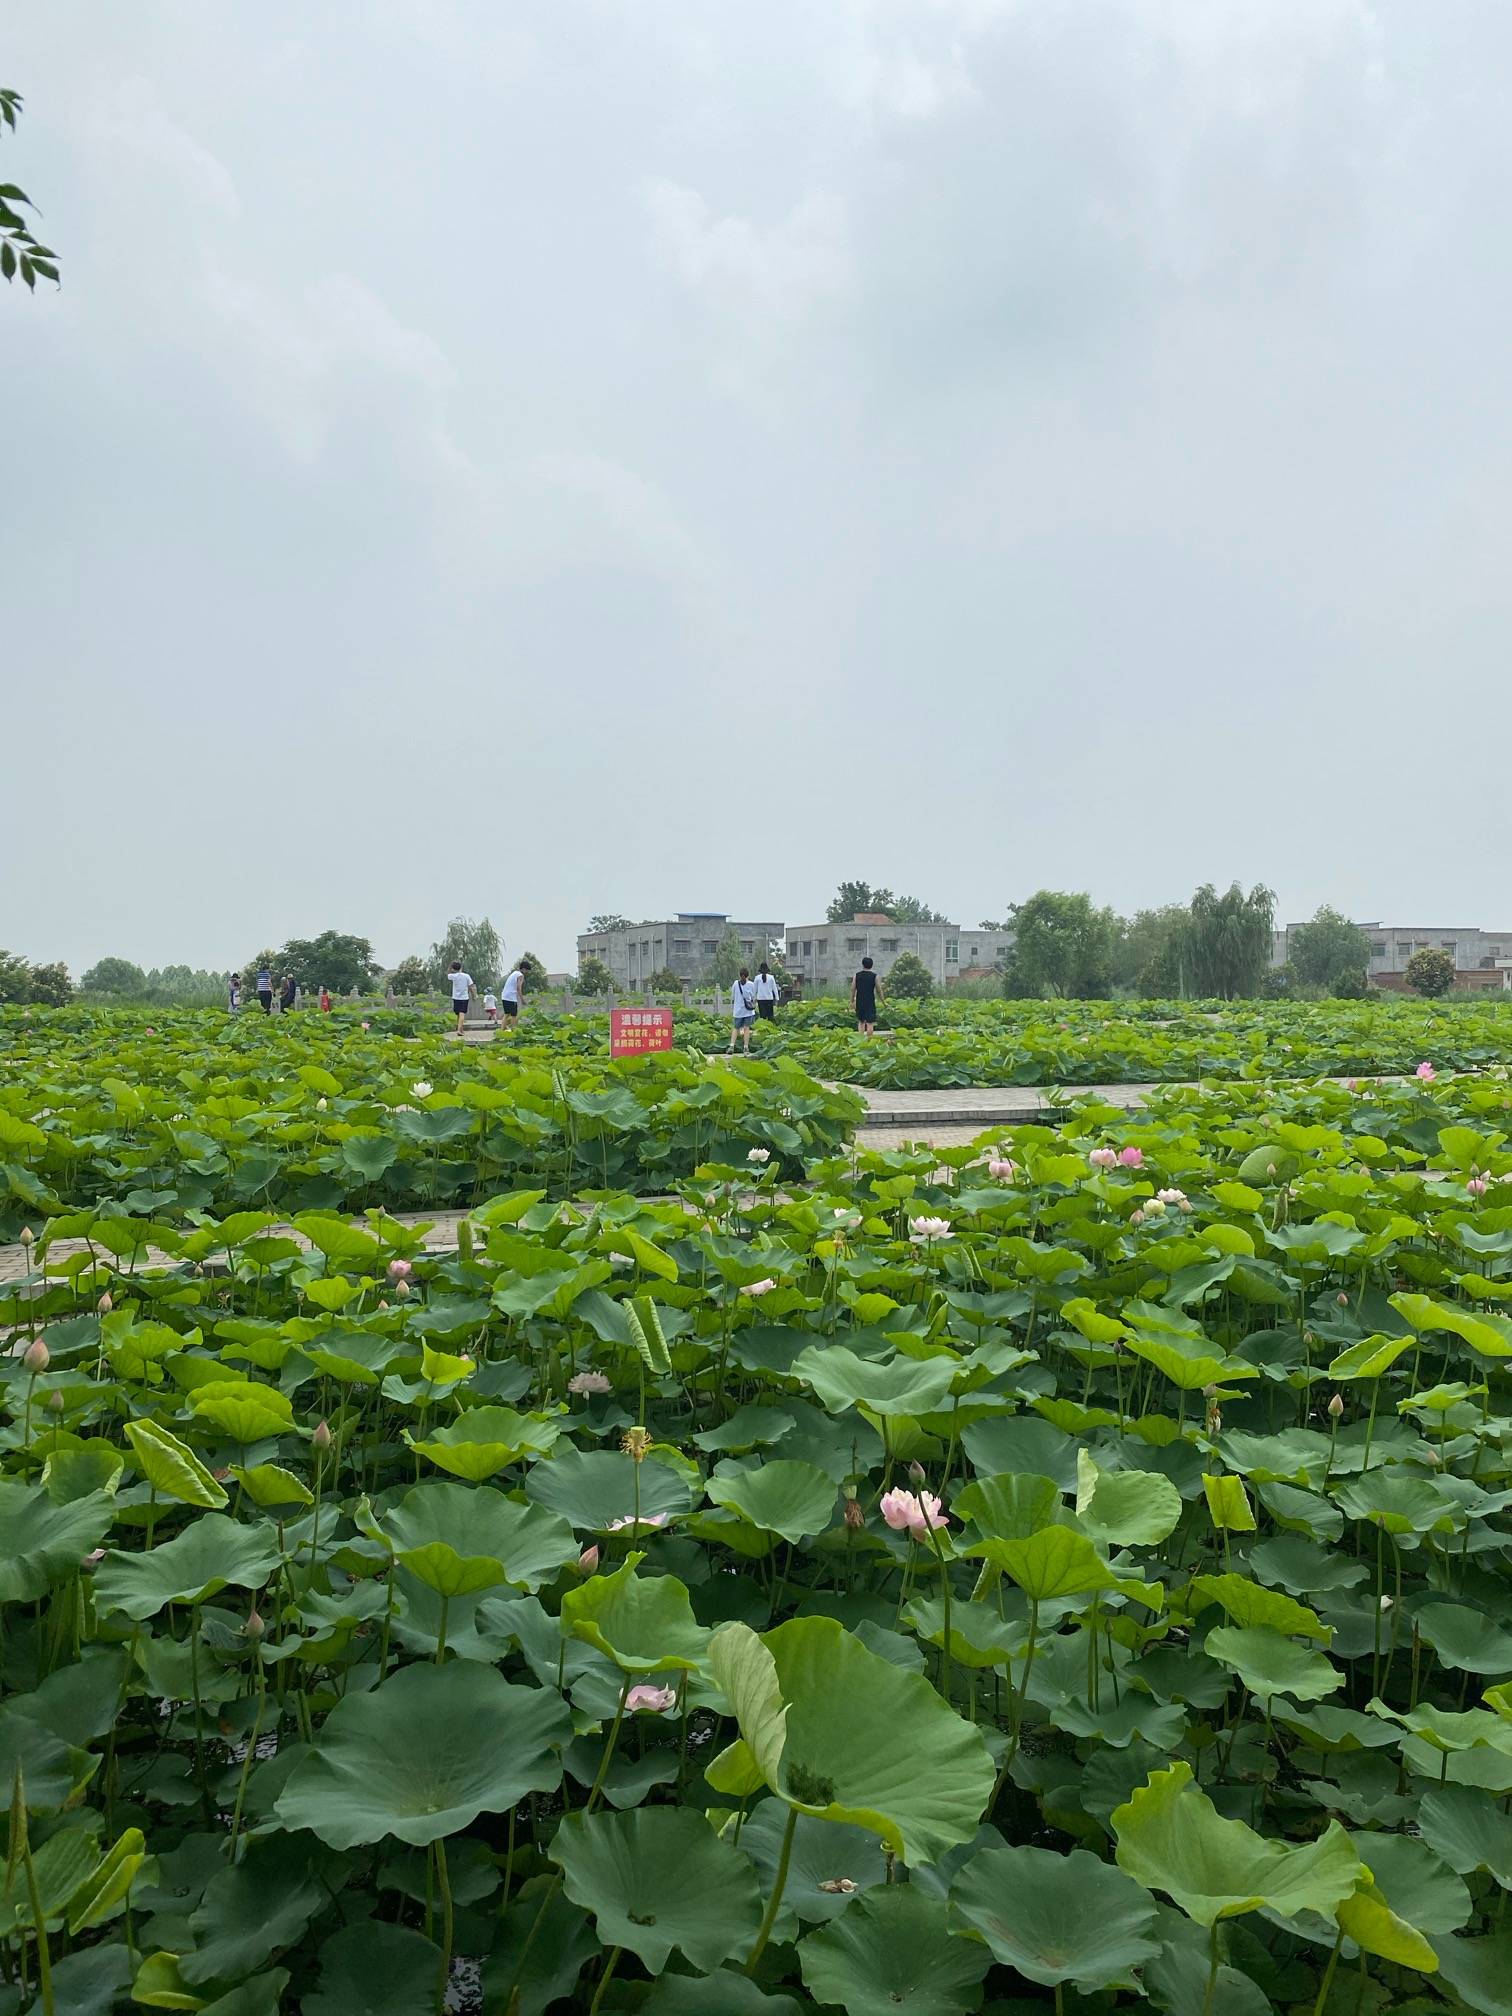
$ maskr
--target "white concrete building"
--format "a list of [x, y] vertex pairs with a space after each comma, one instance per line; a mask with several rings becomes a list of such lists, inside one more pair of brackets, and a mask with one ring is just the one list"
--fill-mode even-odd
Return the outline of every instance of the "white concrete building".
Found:
[[965, 975], [988, 973], [1010, 953], [1014, 939], [1011, 931], [964, 928], [954, 923], [899, 923], [880, 913], [868, 913], [846, 921], [787, 927], [785, 962], [790, 972], [802, 979], [807, 990], [828, 986], [844, 990], [864, 957], [871, 956], [875, 969], [883, 978], [904, 953], [915, 953], [938, 986]]

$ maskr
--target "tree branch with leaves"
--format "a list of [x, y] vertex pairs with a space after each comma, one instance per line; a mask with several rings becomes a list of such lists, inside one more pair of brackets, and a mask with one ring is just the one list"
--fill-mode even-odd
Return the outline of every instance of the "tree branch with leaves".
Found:
[[[9, 282], [18, 276], [33, 292], [38, 276], [60, 285], [57, 253], [38, 240], [21, 213], [23, 209], [36, 212], [36, 207], [16, 183], [0, 181], [0, 275]], [[0, 129], [14, 132], [23, 101], [17, 90], [0, 87]]]

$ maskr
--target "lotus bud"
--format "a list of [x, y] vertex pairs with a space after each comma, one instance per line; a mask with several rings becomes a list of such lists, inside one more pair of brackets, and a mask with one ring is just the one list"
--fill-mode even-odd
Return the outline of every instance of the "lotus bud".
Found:
[[846, 1527], [853, 1531], [862, 1529], [865, 1522], [864, 1510], [854, 1496], [845, 1499], [843, 1516]]
[[410, 1299], [412, 1292], [409, 1284], [406, 1280], [400, 1279], [395, 1283], [394, 1290], [395, 1298], [400, 1301]]
[[1380, 1611], [1384, 1612], [1392, 1608], [1394, 1600], [1390, 1595], [1382, 1594], [1379, 1600]]
[[648, 1430], [638, 1426], [627, 1429], [621, 1439], [621, 1449], [637, 1463], [643, 1462], [652, 1445], [652, 1438]]
[[34, 1376], [44, 1372], [50, 1362], [50, 1349], [41, 1338], [35, 1338], [23, 1354], [23, 1365]]
[[1130, 1222], [1133, 1225], [1141, 1225], [1145, 1220], [1145, 1214], [1144, 1210], [1140, 1208], [1136, 1208], [1131, 1215]]
[[65, 1405], [64, 1394], [60, 1391], [54, 1390], [48, 1396], [46, 1405], [54, 1412], [63, 1412]]
[[1327, 1403], [1327, 1412], [1334, 1421], [1340, 1419], [1345, 1411], [1342, 1396], [1336, 1392]]
[[109, 1314], [114, 1306], [113, 1299], [107, 1290], [98, 1299], [96, 1306], [97, 1312], [102, 1315]]
[[1339, 1291], [1336, 1296], [1336, 1302], [1339, 1307], [1348, 1307], [1349, 1297], [1346, 1291]]
[[390, 1278], [396, 1282], [407, 1278], [412, 1270], [412, 1265], [407, 1259], [395, 1258], [389, 1262], [387, 1271]]
[[600, 1549], [596, 1543], [583, 1550], [578, 1558], [577, 1569], [581, 1576], [591, 1576], [597, 1572], [600, 1559]]
[[250, 1612], [243, 1626], [243, 1635], [254, 1642], [261, 1640], [265, 1632], [265, 1623], [255, 1606]]
[[98, 1566], [99, 1562], [104, 1558], [106, 1550], [102, 1547], [94, 1550], [82, 1557], [81, 1566], [87, 1569], [92, 1569]]
[[386, 1311], [391, 1307], [386, 1298], [379, 1300], [377, 1307], [379, 1311]]
[[1443, 1459], [1436, 1448], [1429, 1447], [1424, 1451], [1424, 1460], [1432, 1467], [1439, 1467]]
[[20, 1236], [20, 1242], [23, 1247], [29, 1248], [34, 1242], [34, 1235], [29, 1225], [23, 1226]]
[[322, 1418], [317, 1424], [312, 1434], [312, 1443], [315, 1448], [322, 1451], [329, 1449], [332, 1442], [332, 1433], [326, 1420]]
[[908, 1474], [911, 1481], [916, 1484], [920, 1484], [925, 1481], [926, 1473], [922, 1465], [915, 1460], [908, 1465]]
[[1274, 1178], [1277, 1174], [1277, 1165], [1273, 1163], [1267, 1164], [1267, 1177]]

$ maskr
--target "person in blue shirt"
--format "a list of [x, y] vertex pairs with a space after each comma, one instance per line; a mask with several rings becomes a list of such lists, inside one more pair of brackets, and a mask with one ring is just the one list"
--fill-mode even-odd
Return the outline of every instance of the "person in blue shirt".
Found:
[[256, 990], [260, 1004], [265, 1015], [272, 1015], [273, 985], [271, 971], [265, 965], [259, 967], [256, 977]]

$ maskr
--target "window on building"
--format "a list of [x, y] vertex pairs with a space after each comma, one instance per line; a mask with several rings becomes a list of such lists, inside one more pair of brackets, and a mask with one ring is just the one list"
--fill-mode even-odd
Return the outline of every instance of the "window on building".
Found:
[[1440, 941], [1440, 949], [1451, 953], [1452, 954], [1457, 952], [1457, 941], [1449, 940]]
[[750, 954], [754, 948], [754, 941], [748, 938], [741, 940], [741, 948], [745, 953]]
[[845, 942], [847, 951], [864, 953], [866, 946], [866, 940], [864, 936], [852, 936], [847, 938]]
[[[947, 963], [959, 964], [960, 950], [958, 941], [946, 941], [945, 954]], [[973, 962], [975, 958], [975, 948], [972, 949]]]
[[812, 952], [812, 941], [807, 939], [802, 941], [802, 955], [806, 957], [811, 956]]
[[821, 937], [815, 941], [817, 954], [822, 955], [828, 953], [828, 941], [827, 937]]
[[899, 945], [899, 939], [883, 937], [879, 942], [881, 951], [897, 953]]
[[704, 954], [713, 955], [717, 950], [717, 941], [713, 939], [704, 939], [701, 943], [701, 949]]
[[672, 952], [679, 954], [687, 954], [691, 952], [691, 940], [686, 938], [671, 940]]
[[1370, 946], [1370, 957], [1374, 959], [1384, 959], [1387, 955], [1387, 945], [1383, 942], [1373, 942]]

